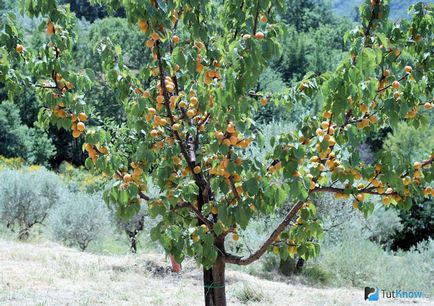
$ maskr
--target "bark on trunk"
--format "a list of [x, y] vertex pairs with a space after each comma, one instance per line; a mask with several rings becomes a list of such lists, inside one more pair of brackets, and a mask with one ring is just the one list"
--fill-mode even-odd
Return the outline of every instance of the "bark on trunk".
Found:
[[178, 263], [176, 261], [173, 255], [170, 255], [170, 259], [172, 267], [173, 272], [178, 273], [180, 273], [182, 269], [182, 266]]
[[295, 272], [296, 267], [295, 260], [289, 257], [285, 260], [280, 260], [279, 271], [281, 273], [286, 276], [290, 276], [294, 274]]
[[130, 236], [130, 248], [132, 253], [135, 254], [137, 253], [137, 247], [136, 240], [136, 236], [132, 236], [131, 238]]
[[127, 231], [126, 232], [129, 238], [130, 244], [130, 251], [134, 254], [138, 253], [137, 252], [137, 239], [136, 241], [137, 234], [135, 232]]
[[212, 268], [210, 269], [203, 268], [203, 276], [204, 288], [205, 306], [214, 306], [213, 300], [213, 291], [212, 287], [213, 281], [213, 275]]
[[305, 260], [300, 257], [297, 262], [296, 267], [296, 271], [297, 273], [301, 273], [302, 270], [304, 266]]
[[219, 255], [216, 261], [211, 269], [204, 269], [204, 281], [205, 303], [206, 306], [226, 306], [225, 283], [225, 260], [223, 256]]

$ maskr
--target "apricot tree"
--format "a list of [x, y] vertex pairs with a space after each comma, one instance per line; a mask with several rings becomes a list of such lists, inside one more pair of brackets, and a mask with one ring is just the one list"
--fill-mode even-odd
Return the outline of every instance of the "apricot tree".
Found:
[[[346, 35], [352, 46], [348, 55], [334, 72], [318, 76], [309, 73], [297, 86], [282, 93], [263, 93], [254, 91], [259, 75], [280, 52], [279, 39], [284, 33], [276, 16], [282, 9], [282, 1], [225, 1], [103, 0], [95, 1], [114, 10], [123, 8], [130, 23], [143, 31], [143, 42], [150, 50], [149, 63], [138, 71], [131, 70], [123, 63], [122, 48], [106, 39], [97, 46], [102, 57], [106, 80], [118, 93], [119, 100], [129, 117], [121, 132], [104, 130], [103, 126], [86, 127], [88, 109], [83, 90], [92, 87], [93, 71], [76, 71], [70, 58], [74, 42], [74, 19], [67, 6], [58, 6], [54, 0], [26, 0], [22, 9], [31, 16], [42, 16], [41, 29], [47, 31], [46, 44], [35, 50], [27, 49], [14, 23], [14, 16], [9, 16], [2, 34], [0, 81], [8, 88], [11, 96], [18, 87], [35, 86], [43, 106], [40, 113], [40, 121], [70, 130], [74, 137], [85, 137], [84, 149], [89, 155], [85, 165], [114, 176], [114, 184], [104, 195], [107, 201], [116, 205], [121, 215], [130, 216], [139, 211], [141, 205], [148, 205], [149, 213], [162, 219], [149, 234], [180, 262], [187, 256], [192, 256], [203, 266], [205, 305], [226, 305], [225, 288], [225, 264], [248, 265], [270, 250], [284, 259], [296, 255], [310, 259], [318, 254], [323, 229], [311, 197], [314, 193], [331, 192], [338, 198], [354, 198], [353, 206], [367, 214], [373, 210], [372, 199], [379, 197], [385, 205], [394, 205], [407, 210], [414, 195], [433, 196], [433, 153], [428, 151], [426, 160], [414, 162], [394, 159], [386, 148], [377, 154], [375, 164], [365, 164], [360, 158], [358, 148], [368, 133], [387, 127], [395, 128], [401, 120], [417, 126], [424, 123], [432, 106], [434, 78], [433, 41], [434, 7], [429, 4], [413, 5], [413, 19], [394, 24], [388, 21], [388, 0], [369, 0], [360, 8], [362, 26]], [[257, 109], [270, 102], [290, 105], [316, 96], [323, 100], [323, 113], [306, 120], [297, 130], [269, 139], [273, 150], [266, 164], [245, 155], [253, 141], [261, 147], [266, 139], [256, 130], [252, 116]], [[229, 253], [225, 248], [226, 239], [238, 240], [237, 231], [246, 227], [253, 216], [270, 215], [287, 202], [295, 203], [282, 221], [257, 250], [244, 257]], [[147, 197], [148, 178], [158, 185], [162, 193], [158, 199]], [[29, 66], [30, 74], [18, 68], [23, 61]]]

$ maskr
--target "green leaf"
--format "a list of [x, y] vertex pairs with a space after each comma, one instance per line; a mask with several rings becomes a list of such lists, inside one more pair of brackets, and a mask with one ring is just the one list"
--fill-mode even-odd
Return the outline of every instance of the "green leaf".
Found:
[[96, 78], [95, 75], [94, 71], [91, 69], [88, 68], [85, 70], [87, 75], [92, 82], [94, 82]]
[[259, 188], [258, 183], [256, 179], [257, 178], [250, 178], [249, 180], [243, 183], [243, 189], [249, 193], [249, 195], [253, 196], [254, 195], [258, 192]]

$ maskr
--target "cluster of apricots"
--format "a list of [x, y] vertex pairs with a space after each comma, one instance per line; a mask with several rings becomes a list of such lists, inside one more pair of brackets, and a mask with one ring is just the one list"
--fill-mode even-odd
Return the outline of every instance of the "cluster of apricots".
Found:
[[208, 233], [209, 231], [209, 229], [207, 225], [205, 224], [203, 224], [199, 226], [195, 228], [195, 229], [191, 235], [192, 240], [195, 242], [196, 242], [200, 241], [200, 237], [198, 233], [198, 231], [203, 230], [203, 232]]
[[54, 80], [57, 89], [63, 93], [67, 92], [67, 91], [72, 89], [74, 87], [72, 83], [72, 82], [65, 81], [60, 73], [55, 73]]
[[74, 138], [76, 138], [80, 137], [82, 133], [86, 130], [85, 122], [87, 121], [88, 117], [85, 113], [82, 112], [77, 115], [72, 114], [71, 116], [72, 126], [72, 134]]
[[[256, 40], [261, 40], [265, 38], [265, 34], [263, 32], [259, 31], [257, 32], [256, 32], [254, 36]], [[241, 37], [245, 40], [249, 40], [252, 36], [249, 34], [245, 34]]]
[[[209, 172], [211, 175], [222, 176], [228, 179], [231, 177], [234, 179], [234, 182], [240, 182], [241, 178], [239, 174], [235, 173], [230, 173], [227, 169], [230, 159], [226, 156], [224, 156], [224, 157], [220, 159], [217, 155], [214, 155], [212, 159], [214, 160], [218, 160], [220, 161], [217, 166], [213, 167], [210, 168]], [[240, 158], [238, 158], [233, 161], [237, 165], [241, 165], [242, 161]], [[207, 161], [207, 163], [211, 163], [211, 159]]]
[[239, 135], [233, 122], [229, 122], [227, 125], [226, 130], [226, 134], [221, 131], [217, 131], [214, 133], [219, 142], [226, 146], [231, 146], [246, 149], [252, 141], [248, 138], [241, 139], [238, 137]]
[[282, 168], [282, 165], [280, 161], [278, 161], [278, 162], [268, 167], [268, 172], [272, 174], [278, 171]]
[[[322, 121], [320, 125], [315, 132], [316, 136], [320, 137], [315, 145], [315, 150], [318, 152], [320, 159], [324, 159], [328, 157], [336, 143], [336, 141], [333, 135], [334, 135], [336, 129], [336, 125], [332, 121], [332, 112], [328, 111], [324, 113], [325, 121]], [[310, 141], [303, 136], [298, 139], [304, 144], [306, 144]], [[327, 147], [325, 151], [321, 145], [320, 138], [327, 143]]]
[[[297, 246], [294, 240], [292, 239], [286, 239], [286, 241], [282, 241], [282, 240], [279, 234], [274, 240], [273, 245], [272, 252], [276, 254], [278, 254], [280, 253], [280, 249], [279, 245], [286, 245], [288, 249], [287, 249], [289, 254], [293, 255], [297, 253]], [[301, 218], [297, 218], [297, 219], [294, 225], [296, 226], [299, 225], [303, 224], [303, 222]]]
[[105, 155], [109, 152], [107, 148], [103, 146], [94, 146], [88, 143], [85, 143], [85, 149], [95, 165], [96, 161], [96, 160], [98, 156], [102, 154]]
[[143, 183], [141, 179], [142, 179], [143, 169], [137, 164], [133, 162], [130, 165], [132, 169], [132, 173], [125, 167], [121, 169], [113, 174], [113, 179], [118, 180], [122, 180], [123, 182], [121, 186], [119, 186], [123, 189], [127, 189], [130, 184], [134, 184], [142, 191], [146, 191], [147, 187], [145, 183]]

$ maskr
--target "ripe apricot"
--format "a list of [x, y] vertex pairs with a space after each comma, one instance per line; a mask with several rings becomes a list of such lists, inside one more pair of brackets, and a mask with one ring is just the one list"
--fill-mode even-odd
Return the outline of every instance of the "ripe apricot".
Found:
[[234, 127], [233, 123], [229, 123], [227, 126], [227, 132], [230, 133], [235, 133], [235, 125]]
[[23, 45], [19, 44], [16, 45], [16, 50], [18, 53], [22, 53], [24, 49]]
[[187, 115], [189, 118], [193, 118], [195, 116], [196, 112], [194, 109], [190, 109], [187, 111]]
[[87, 121], [88, 117], [85, 113], [82, 112], [78, 114], [78, 118], [80, 121], [85, 122]]
[[54, 26], [52, 22], [50, 20], [47, 24], [47, 34], [50, 35], [54, 34]]
[[263, 32], [258, 32], [255, 34], [255, 38], [259, 40], [265, 39], [264, 38], [265, 36]]
[[199, 174], [201, 171], [201, 167], [199, 166], [195, 166], [193, 170], [193, 171], [195, 174]]
[[80, 137], [81, 133], [80, 131], [76, 130], [75, 129], [72, 133], [72, 135], [75, 139], [76, 138]]
[[77, 125], [77, 130], [81, 132], [83, 132], [85, 129], [85, 124], [82, 122], [78, 122]]
[[395, 81], [392, 83], [392, 87], [395, 89], [399, 89], [400, 87], [400, 82], [399, 81]]

